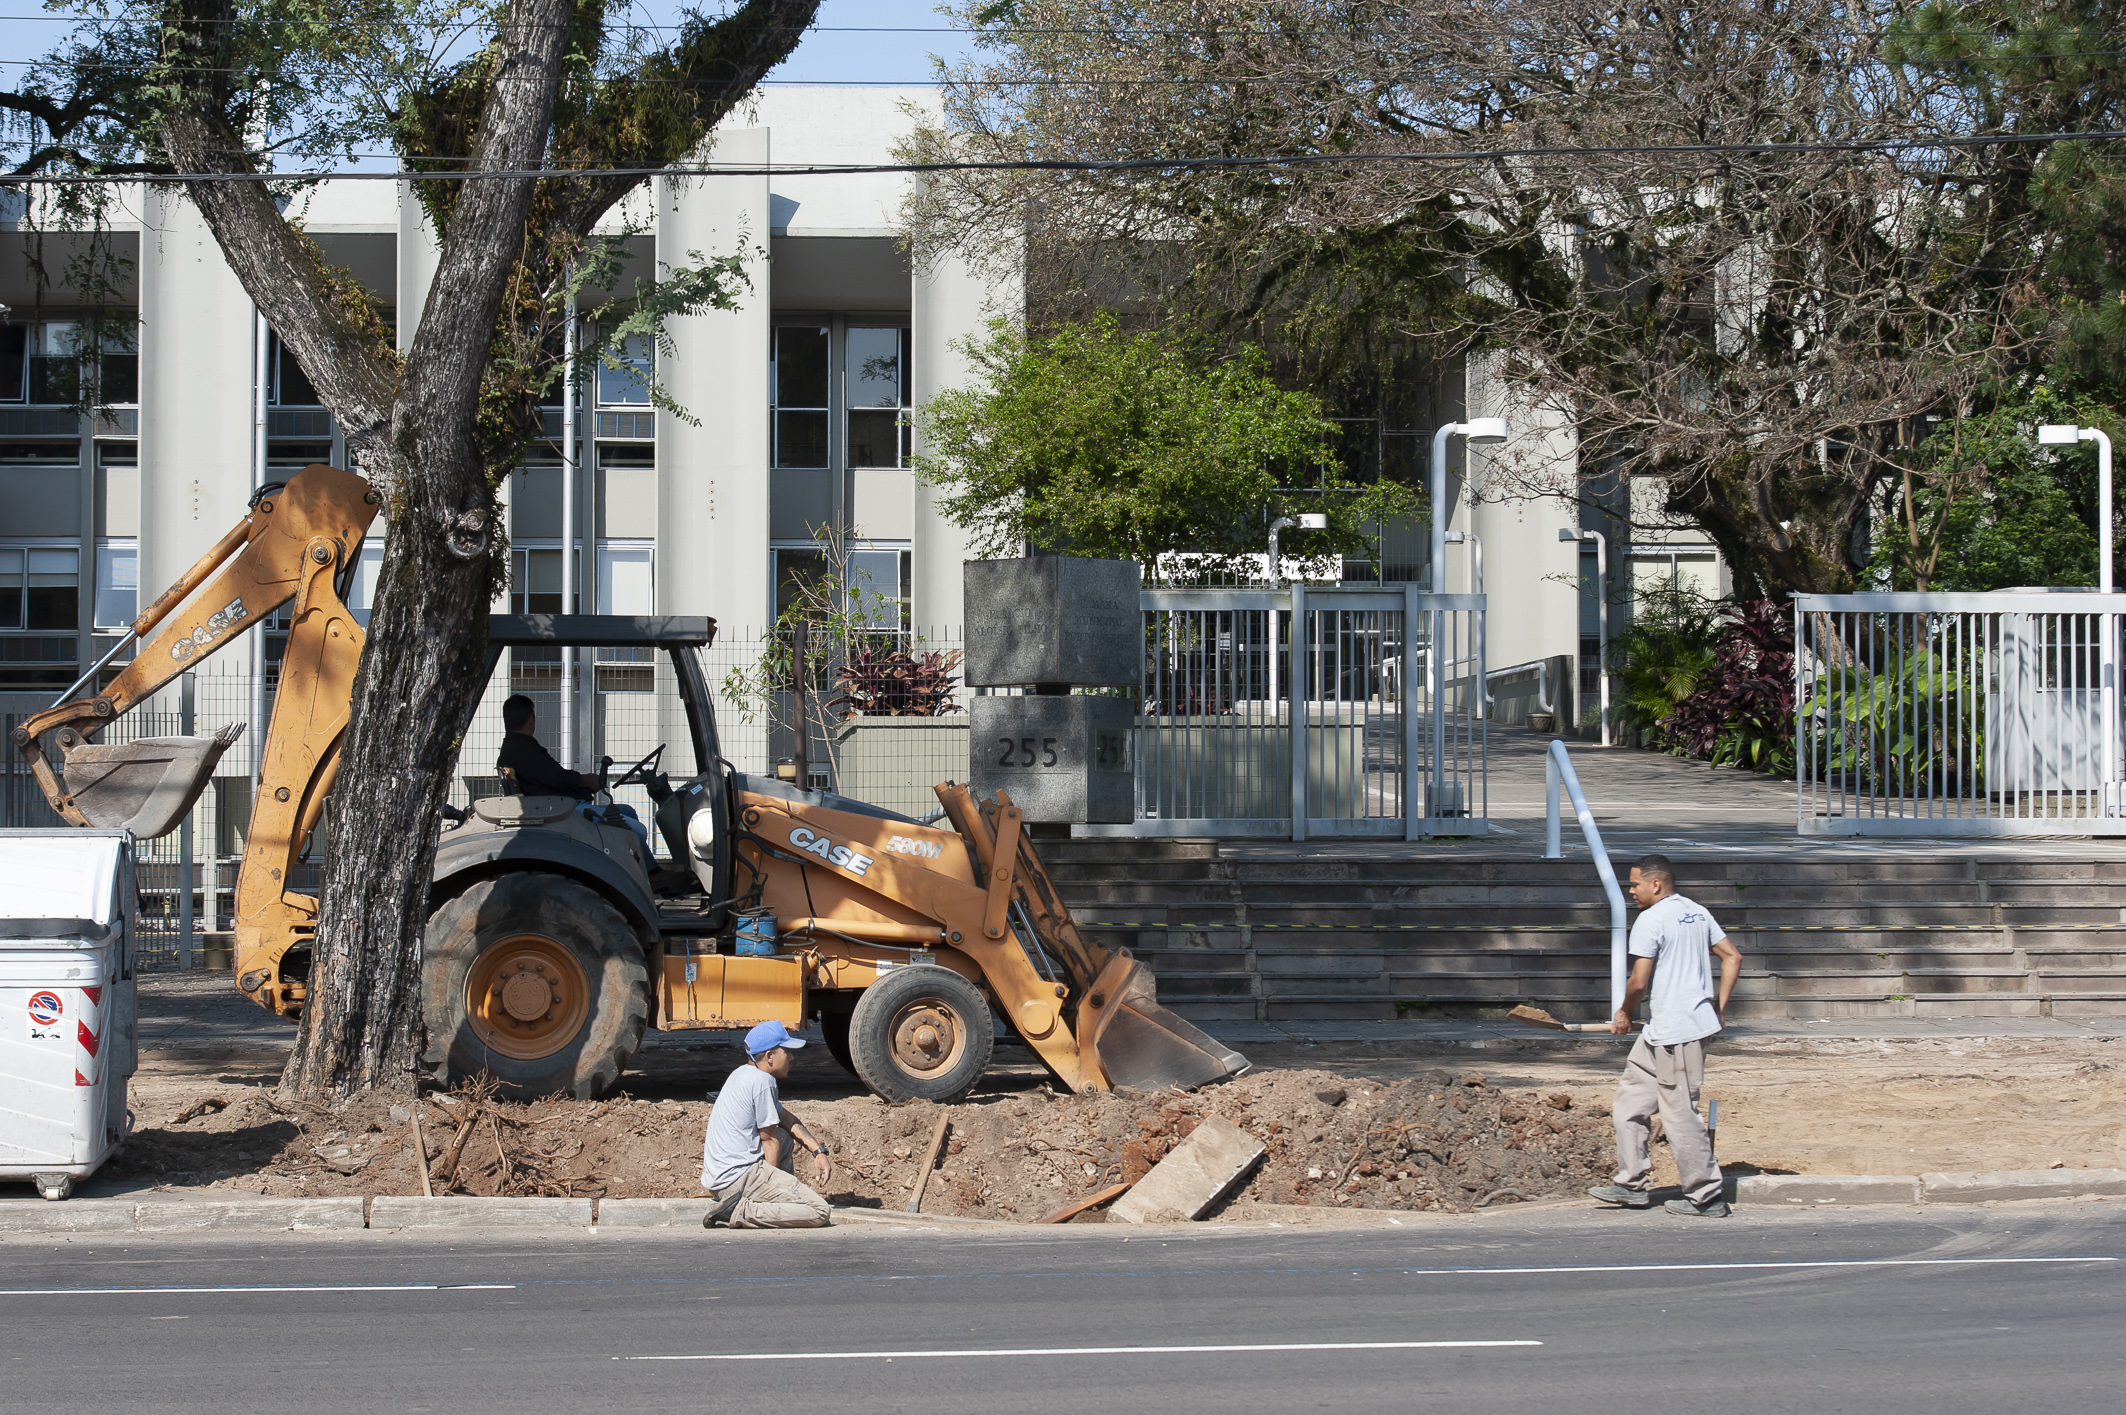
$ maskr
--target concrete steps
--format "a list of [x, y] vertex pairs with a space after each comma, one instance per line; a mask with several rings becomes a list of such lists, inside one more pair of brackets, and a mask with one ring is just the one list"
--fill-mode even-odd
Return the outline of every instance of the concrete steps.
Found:
[[[1043, 841], [1042, 856], [1082, 926], [1101, 943], [1129, 947], [1158, 971], [1161, 997], [1183, 1014], [1205, 1019], [1379, 1019], [1534, 1003], [1573, 1018], [1597, 1016], [1607, 1006], [1610, 911], [1587, 862], [1425, 857], [1222, 858], [1208, 841]], [[2103, 1015], [2126, 1011], [2126, 862], [2059, 859], [1942, 858], [1679, 861], [1684, 892], [1713, 911], [1746, 956], [1732, 1011], [1739, 1018]]]

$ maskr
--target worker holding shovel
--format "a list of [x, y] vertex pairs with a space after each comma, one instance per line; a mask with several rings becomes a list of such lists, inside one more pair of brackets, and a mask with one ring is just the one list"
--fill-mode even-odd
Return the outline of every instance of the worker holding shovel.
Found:
[[795, 1177], [793, 1144], [800, 1143], [813, 1153], [813, 1182], [825, 1185], [833, 1173], [827, 1150], [780, 1102], [778, 1082], [788, 1075], [792, 1051], [806, 1043], [789, 1035], [780, 1020], [756, 1025], [745, 1037], [748, 1061], [734, 1070], [715, 1098], [705, 1136], [702, 1183], [717, 1200], [704, 1219], [704, 1227], [787, 1228], [827, 1226], [831, 1209], [827, 1200]]
[[[1619, 1153], [1616, 1182], [1588, 1191], [1599, 1202], [1629, 1208], [1650, 1208], [1651, 1117], [1659, 1111], [1684, 1195], [1663, 1205], [1669, 1212], [1685, 1216], [1724, 1217], [1730, 1213], [1708, 1131], [1696, 1108], [1703, 1075], [1703, 1042], [1723, 1029], [1725, 1010], [1740, 972], [1741, 955], [1706, 909], [1676, 892], [1673, 866], [1664, 855], [1647, 855], [1631, 869], [1629, 891], [1640, 912], [1628, 939], [1632, 966], [1623, 1002], [1611, 1021], [1614, 1035], [1628, 1034], [1636, 1008], [1651, 999], [1648, 1023], [1631, 1051], [1612, 1106]], [[1710, 971], [1713, 956], [1722, 963], [1717, 987]]]

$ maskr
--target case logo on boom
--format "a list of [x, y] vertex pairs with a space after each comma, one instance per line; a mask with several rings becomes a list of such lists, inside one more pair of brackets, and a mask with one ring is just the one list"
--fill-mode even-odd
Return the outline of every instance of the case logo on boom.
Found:
[[873, 859], [845, 845], [839, 845], [801, 825], [788, 834], [789, 843], [800, 851], [813, 854], [825, 861], [858, 876], [865, 876]]
[[209, 616], [203, 624], [195, 629], [192, 634], [173, 643], [170, 651], [173, 659], [182, 661], [192, 655], [195, 650], [210, 645], [231, 627], [249, 617], [247, 609], [240, 597]]

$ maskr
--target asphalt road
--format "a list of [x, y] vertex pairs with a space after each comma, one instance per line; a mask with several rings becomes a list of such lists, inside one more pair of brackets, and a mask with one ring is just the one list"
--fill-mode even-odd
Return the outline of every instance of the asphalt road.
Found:
[[557, 1235], [524, 1242], [446, 1242], [378, 1234], [252, 1238], [19, 1238], [0, 1243], [0, 1345], [11, 1409], [65, 1411], [671, 1411], [675, 1410], [1205, 1412], [1428, 1408], [1592, 1414], [1611, 1411], [2118, 1411], [2126, 1360], [2126, 1204], [2086, 1203], [1975, 1210], [1741, 1214], [1726, 1223], [1572, 1209], [1364, 1230], [1217, 1229], [1119, 1234], [1114, 1229], [909, 1231], [869, 1225], [798, 1234]]

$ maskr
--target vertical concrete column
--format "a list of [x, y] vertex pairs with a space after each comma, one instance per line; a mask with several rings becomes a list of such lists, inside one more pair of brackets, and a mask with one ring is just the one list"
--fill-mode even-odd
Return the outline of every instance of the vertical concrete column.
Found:
[[[1473, 357], [1468, 367], [1467, 416], [1499, 416], [1509, 421], [1510, 439], [1503, 446], [1469, 448], [1465, 503], [1456, 508], [1455, 526], [1476, 531], [1483, 543], [1487, 597], [1486, 656], [1492, 668], [1577, 653], [1579, 637], [1579, 545], [1556, 539], [1559, 527], [1578, 527], [1578, 450], [1572, 422], [1557, 409], [1534, 405], [1500, 374], [1496, 359]], [[1449, 549], [1449, 588], [1459, 591], [1468, 588], [1466, 547]], [[1553, 700], [1562, 708], [1570, 685], [1553, 684]]]
[[[769, 544], [770, 473], [769, 384], [771, 273], [765, 254], [770, 217], [768, 179], [763, 175], [656, 179], [653, 184], [656, 256], [660, 269], [693, 263], [692, 251], [707, 259], [746, 248], [750, 286], [735, 308], [671, 320], [672, 355], [660, 360], [659, 375], [674, 400], [699, 421], [695, 426], [660, 410], [656, 420], [657, 539], [654, 564], [654, 597], [658, 614], [712, 616], [718, 620], [720, 648], [708, 656], [712, 688], [720, 686], [722, 668], [769, 626], [773, 613], [772, 566]], [[765, 167], [770, 155], [768, 128], [718, 132], [712, 154], [716, 162]], [[730, 711], [721, 711], [725, 753], [746, 770], [761, 771], [767, 765]], [[660, 693], [663, 740], [685, 742], [684, 719]]]
[[[987, 280], [959, 256], [948, 252], [917, 259], [912, 275], [911, 343], [914, 368], [913, 402], [917, 410], [915, 440], [918, 452], [925, 449], [921, 408], [941, 391], [970, 382], [973, 377], [968, 359], [953, 346], [955, 340], [980, 335], [991, 318], [1023, 319], [1023, 282], [1018, 276]], [[935, 489], [919, 480], [914, 490], [912, 620], [918, 630], [957, 632], [964, 619], [963, 564], [968, 557], [969, 534], [937, 510]]]
[[158, 594], [246, 514], [251, 487], [255, 308], [198, 211], [179, 194], [151, 187], [144, 192], [140, 261], [140, 582], [143, 604]]
[[399, 211], [396, 298], [396, 338], [398, 350], [405, 352], [413, 341], [439, 262], [440, 250], [436, 232], [411, 183], [398, 183]]

